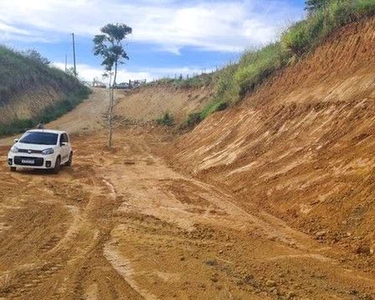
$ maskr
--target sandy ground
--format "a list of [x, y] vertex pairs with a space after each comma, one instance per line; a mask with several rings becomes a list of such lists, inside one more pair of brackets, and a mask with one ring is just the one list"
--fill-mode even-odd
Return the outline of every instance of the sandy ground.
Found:
[[[100, 130], [85, 134], [89, 128], [95, 129], [106, 105], [106, 94], [96, 91], [89, 100], [68, 115], [53, 123], [55, 127], [80, 133], [73, 137], [75, 159], [72, 167], [63, 169], [59, 175], [27, 171], [10, 173], [4, 161], [0, 167], [0, 299], [173, 299], [372, 299], [375, 295], [375, 277], [372, 271], [365, 272], [345, 264], [344, 254], [288, 227], [284, 222], [257, 209], [247, 206], [246, 210], [239, 206], [237, 196], [223, 187], [206, 183], [172, 167], [162, 154], [174, 139], [170, 134], [151, 127], [130, 127], [115, 132], [115, 150], [105, 150], [105, 133]], [[9, 147], [0, 145], [0, 154], [4, 158]]]

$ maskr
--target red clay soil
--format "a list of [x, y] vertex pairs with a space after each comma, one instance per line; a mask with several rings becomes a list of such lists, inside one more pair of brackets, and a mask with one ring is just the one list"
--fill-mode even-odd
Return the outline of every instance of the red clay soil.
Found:
[[182, 137], [177, 144], [176, 164], [188, 166], [191, 172], [206, 181], [215, 182], [226, 186], [237, 195], [237, 200], [245, 208], [251, 209], [255, 205], [285, 220], [288, 224], [313, 236], [320, 241], [347, 250], [352, 264], [367, 268], [375, 266], [374, 250], [375, 236], [375, 79], [375, 20], [371, 19], [345, 27], [328, 40], [312, 54], [295, 65], [279, 72], [253, 94], [249, 95], [243, 103], [235, 108], [212, 115], [190, 133]]

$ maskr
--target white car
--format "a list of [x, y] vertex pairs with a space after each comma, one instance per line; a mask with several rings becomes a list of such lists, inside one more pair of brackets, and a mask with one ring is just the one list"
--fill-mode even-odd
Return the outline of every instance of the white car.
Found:
[[69, 166], [72, 164], [73, 154], [69, 136], [66, 132], [62, 131], [38, 129], [39, 130], [30, 130], [23, 134], [23, 135], [20, 139], [16, 139], [8, 154], [8, 164], [11, 171], [16, 171], [17, 167], [37, 169], [48, 169], [57, 174], [60, 170], [61, 165]]

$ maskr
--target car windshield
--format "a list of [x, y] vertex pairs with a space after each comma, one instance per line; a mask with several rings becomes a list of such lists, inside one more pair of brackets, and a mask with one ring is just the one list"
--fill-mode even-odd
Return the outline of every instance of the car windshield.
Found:
[[48, 145], [56, 145], [57, 143], [58, 138], [58, 134], [51, 133], [37, 132], [29, 132], [18, 142], [28, 144]]

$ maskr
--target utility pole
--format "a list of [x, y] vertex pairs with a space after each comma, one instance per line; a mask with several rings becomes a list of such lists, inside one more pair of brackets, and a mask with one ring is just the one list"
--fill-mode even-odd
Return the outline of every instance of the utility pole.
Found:
[[73, 53], [74, 69], [74, 74], [75, 78], [77, 76], [76, 67], [76, 59], [75, 44], [75, 38], [74, 33], [72, 33], [72, 37], [73, 49]]

